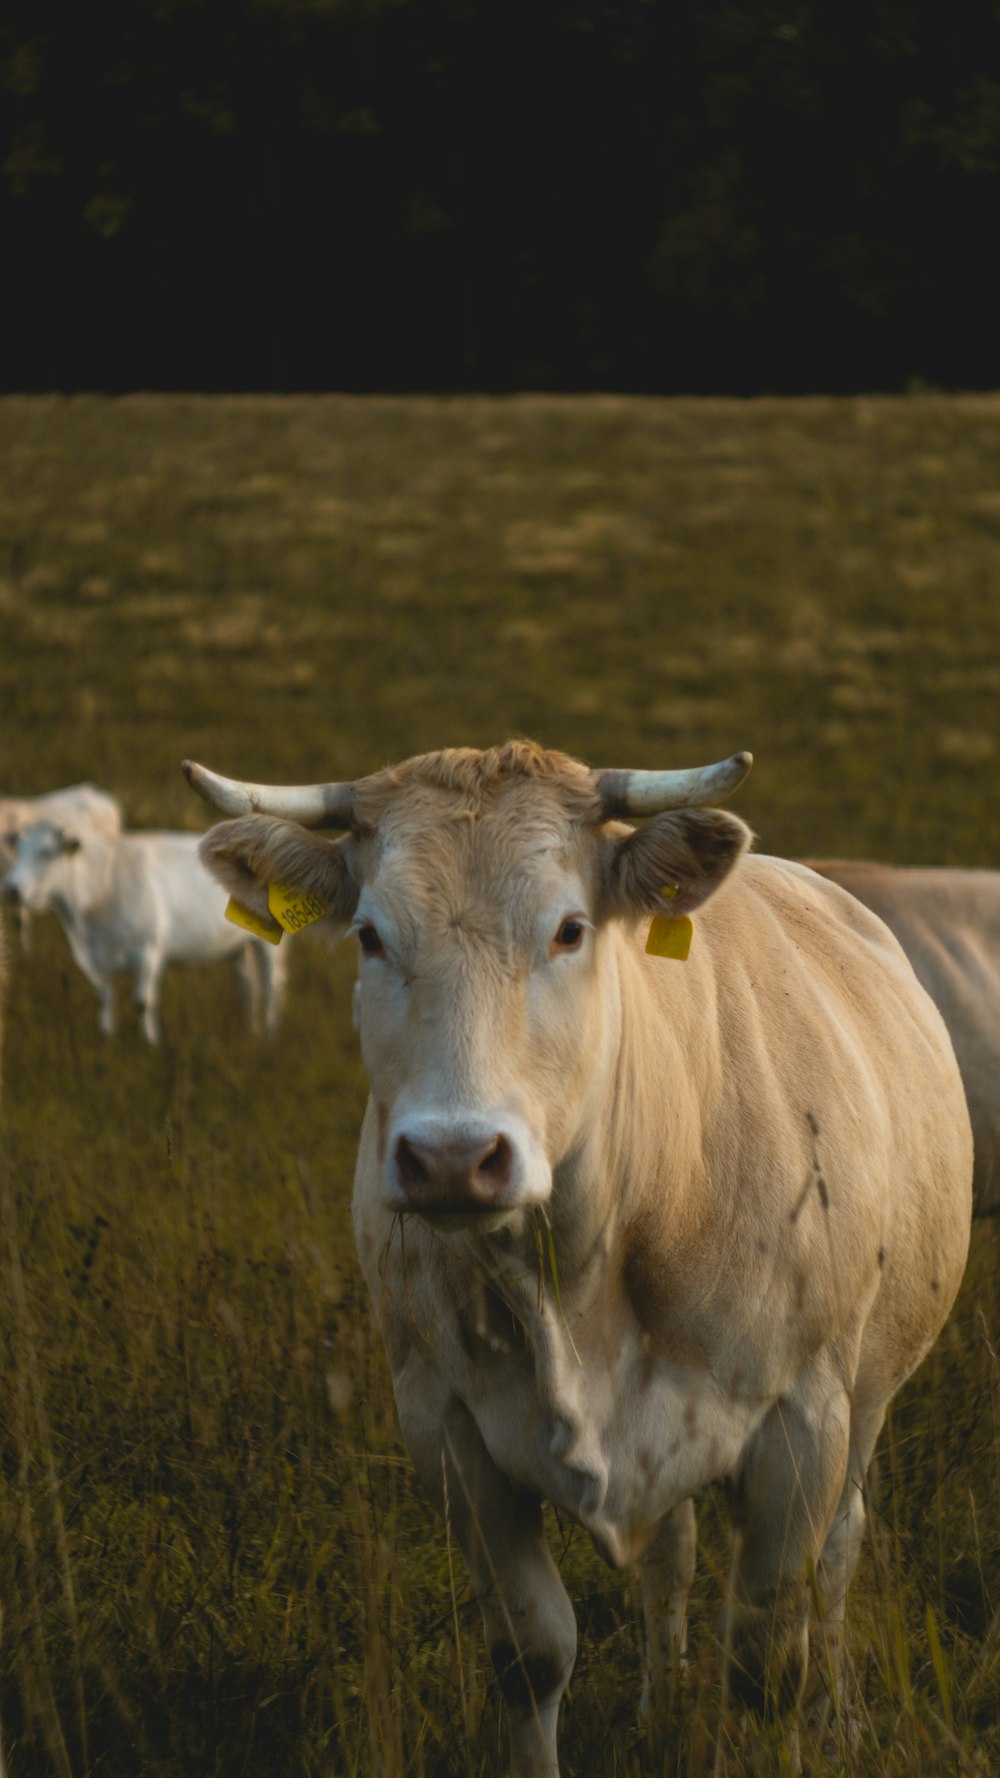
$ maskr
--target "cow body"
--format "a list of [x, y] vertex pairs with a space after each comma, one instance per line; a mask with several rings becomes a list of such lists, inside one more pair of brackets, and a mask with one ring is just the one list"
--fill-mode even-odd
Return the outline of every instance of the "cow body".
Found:
[[99, 994], [101, 1032], [110, 1036], [116, 1027], [115, 977], [130, 972], [145, 1037], [152, 1043], [160, 1041], [159, 1002], [163, 972], [169, 963], [202, 963], [229, 958], [240, 972], [253, 1021], [273, 1031], [279, 1018], [284, 980], [283, 960], [276, 950], [229, 923], [224, 916], [226, 898], [207, 875], [198, 858], [198, 834], [159, 832], [109, 834], [82, 827], [76, 834], [44, 821], [24, 829], [4, 885], [4, 896], [33, 913], [54, 910], [64, 927], [75, 961]]
[[859, 861], [810, 861], [810, 868], [844, 887], [878, 915], [898, 938], [917, 976], [938, 1007], [948, 1029], [965, 1086], [974, 1139], [973, 1214], [1000, 1214], [1000, 872], [938, 868], [901, 868]]
[[[556, 1717], [575, 1654], [575, 1618], [542, 1535], [541, 1501], [550, 1500], [585, 1526], [608, 1561], [639, 1563], [647, 1628], [646, 1707], [660, 1714], [670, 1665], [684, 1645], [686, 1596], [694, 1561], [693, 1495], [715, 1481], [730, 1483], [742, 1542], [725, 1634], [739, 1695], [764, 1713], [795, 1705], [807, 1681], [809, 1576], [816, 1565], [820, 1656], [809, 1686], [818, 1699], [860, 1544], [864, 1474], [891, 1395], [928, 1350], [958, 1289], [968, 1244], [972, 1145], [960, 1080], [944, 1027], [889, 931], [852, 898], [796, 864], [742, 855], [748, 830], [715, 809], [661, 814], [637, 832], [603, 819], [580, 766], [527, 746], [427, 756], [355, 785], [352, 836], [334, 843], [258, 815], [226, 824], [207, 836], [204, 856], [233, 892], [257, 907], [275, 875], [319, 894], [360, 933], [358, 1025], [372, 1092], [362, 1130], [352, 1209], [358, 1248], [387, 1351], [403, 1433], [420, 1476], [462, 1543], [509, 1714], [514, 1778], [557, 1775]], [[689, 960], [664, 961], [644, 953], [645, 915], [696, 916]]]

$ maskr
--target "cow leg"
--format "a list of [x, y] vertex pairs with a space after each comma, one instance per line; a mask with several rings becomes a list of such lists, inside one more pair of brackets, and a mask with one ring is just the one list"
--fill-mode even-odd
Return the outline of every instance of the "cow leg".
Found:
[[847, 1473], [841, 1496], [821, 1552], [816, 1578], [819, 1617], [813, 1637], [813, 1657], [806, 1703], [811, 1728], [819, 1732], [828, 1724], [832, 1705], [842, 1731], [850, 1735], [850, 1724], [843, 1714], [840, 1700], [844, 1685], [844, 1624], [847, 1593], [860, 1555], [866, 1515], [864, 1494], [866, 1473], [884, 1418], [884, 1407], [881, 1402], [860, 1412], [856, 1406], [852, 1422]]
[[134, 974], [134, 989], [136, 1009], [140, 1017], [143, 1034], [149, 1043], [158, 1045], [161, 1035], [159, 1016], [159, 996], [164, 964], [158, 952], [147, 950], [140, 955]]
[[100, 974], [90, 960], [88, 954], [74, 948], [74, 956], [81, 970], [97, 995], [100, 1003], [99, 1028], [103, 1036], [108, 1037], [114, 1035], [117, 1023], [116, 1000], [114, 981], [112, 977]]
[[798, 1706], [808, 1674], [810, 1585], [845, 1493], [850, 1439], [850, 1408], [846, 1393], [827, 1376], [774, 1405], [756, 1434], [739, 1479], [734, 1515], [738, 1541], [732, 1598], [723, 1619], [722, 1636], [730, 1657], [730, 1692], [752, 1712], [771, 1720]]
[[686, 1655], [688, 1595], [694, 1574], [696, 1551], [696, 1522], [693, 1502], [686, 1500], [665, 1516], [640, 1560], [640, 1584], [646, 1642], [646, 1669], [639, 1715], [653, 1733], [665, 1726], [671, 1687], [676, 1681]]
[[287, 953], [284, 949], [263, 942], [253, 944], [250, 948], [253, 954], [253, 964], [259, 986], [261, 1028], [266, 1035], [271, 1036], [277, 1032], [281, 1020], [285, 984], [287, 972]]
[[248, 942], [231, 959], [233, 971], [239, 983], [245, 1014], [250, 1029], [255, 1035], [261, 1032], [261, 988], [257, 954], [258, 947]]
[[545, 1540], [539, 1498], [511, 1483], [495, 1465], [468, 1410], [452, 1397], [434, 1403], [425, 1390], [397, 1390], [402, 1429], [420, 1477], [462, 1550], [483, 1618], [487, 1646], [507, 1709], [510, 1741], [509, 1778], [558, 1778], [557, 1725], [559, 1706], [576, 1658], [576, 1626], [574, 1613]]

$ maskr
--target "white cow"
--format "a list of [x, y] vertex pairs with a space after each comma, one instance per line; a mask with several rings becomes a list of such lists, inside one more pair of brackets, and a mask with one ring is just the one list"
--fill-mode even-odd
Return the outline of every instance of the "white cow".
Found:
[[[647, 1706], [659, 1719], [671, 1662], [684, 1645], [686, 1598], [694, 1564], [694, 1494], [726, 1480], [740, 1537], [723, 1633], [731, 1693], [765, 1716], [795, 1708], [803, 1693], [821, 1717], [862, 1532], [865, 1475], [889, 1400], [932, 1345], [959, 1288], [969, 1237], [972, 1138], [959, 1074], [944, 1025], [889, 930], [849, 895], [797, 864], [745, 854], [750, 831], [733, 815], [701, 806], [740, 782], [750, 756], [692, 774], [593, 773], [564, 755], [513, 742], [495, 750], [432, 753], [351, 784], [279, 789], [234, 784], [189, 765], [194, 785], [237, 819], [211, 830], [201, 854], [232, 893], [266, 919], [266, 885], [275, 879], [313, 893], [359, 936], [359, 1031], [370, 1088], [353, 1195], [356, 1239], [388, 1354], [403, 1433], [420, 1477], [462, 1544], [508, 1713], [513, 1778], [556, 1778], [556, 1714], [575, 1659], [575, 1617], [542, 1534], [543, 1499], [583, 1524], [611, 1563], [639, 1563], [647, 1628]], [[651, 913], [669, 956], [648, 955], [643, 944]], [[652, 816], [636, 830], [615, 817]], [[341, 839], [306, 830], [341, 825]]]
[[974, 1215], [1000, 1214], [1000, 872], [935, 868], [901, 868], [860, 861], [809, 861], [811, 868], [848, 890], [879, 916], [894, 933], [948, 1027], [965, 1086], [974, 1135], [975, 1163], [973, 1187]]
[[62, 922], [75, 960], [101, 998], [100, 1027], [105, 1036], [113, 1033], [116, 1025], [114, 977], [130, 971], [145, 1038], [155, 1044], [160, 1038], [159, 1001], [162, 976], [167, 963], [204, 963], [227, 957], [236, 965], [246, 992], [252, 1022], [272, 1033], [279, 1023], [285, 976], [285, 958], [276, 948], [225, 920], [226, 898], [198, 861], [198, 834], [162, 832], [108, 834], [84, 828], [73, 832], [47, 821], [33, 824], [20, 835], [13, 864], [1, 889], [5, 898], [35, 914], [52, 909]]
[[0, 1072], [2, 1069], [5, 1002], [6, 998], [7, 972], [6, 938], [2, 925], [0, 925]]
[[[0, 796], [0, 880], [13, 862], [20, 834], [31, 824], [45, 820], [77, 832], [83, 827], [111, 833], [121, 831], [123, 816], [121, 805], [113, 795], [86, 782], [30, 797]], [[17, 921], [22, 947], [28, 949], [30, 929], [30, 913], [23, 907], [17, 911]]]

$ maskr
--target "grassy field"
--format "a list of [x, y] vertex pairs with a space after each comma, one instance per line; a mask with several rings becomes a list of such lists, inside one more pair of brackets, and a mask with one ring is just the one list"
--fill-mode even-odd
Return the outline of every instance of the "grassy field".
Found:
[[[736, 803], [769, 851], [986, 866], [1000, 864], [1000, 398], [803, 401], [173, 399], [0, 401], [0, 787], [26, 793], [88, 777], [120, 794], [133, 825], [201, 827], [207, 817], [178, 772], [184, 754], [241, 776], [276, 780], [349, 777], [423, 748], [530, 734], [602, 765], [685, 765], [750, 746], [759, 763]], [[167, 977], [162, 1051], [148, 1051], [126, 1011], [120, 1037], [101, 1043], [95, 1002], [52, 919], [37, 922], [32, 955], [13, 954], [0, 1159], [0, 1740], [9, 1778], [342, 1778], [491, 1778], [502, 1771], [503, 1725], [461, 1568], [412, 1481], [353, 1254], [347, 1207], [364, 1086], [350, 1022], [351, 947], [294, 940], [289, 1016], [274, 1046], [248, 1037], [226, 972]], [[869, 1542], [851, 1604], [851, 1647], [865, 1736], [841, 1767], [853, 1777], [1000, 1771], [1000, 1229], [980, 1225], [958, 1309], [933, 1356], [898, 1399], [880, 1449]], [[581, 1623], [581, 1650], [561, 1737], [568, 1778], [712, 1774], [723, 1769], [712, 1626], [728, 1563], [724, 1503], [703, 1503], [691, 1670], [668, 1749], [654, 1754], [636, 1731], [640, 1660], [628, 1578], [608, 1573], [569, 1523], [551, 1524]], [[754, 1770], [735, 1725], [726, 1770]]]

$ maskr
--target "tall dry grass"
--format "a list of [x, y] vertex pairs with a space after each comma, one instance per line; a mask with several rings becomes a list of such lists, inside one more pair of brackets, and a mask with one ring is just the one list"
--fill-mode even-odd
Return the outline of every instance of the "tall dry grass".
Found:
[[[751, 745], [759, 762], [740, 804], [770, 851], [995, 865], [1000, 664], [1000, 399], [899, 401], [774, 402], [47, 399], [0, 402], [0, 687], [5, 715], [0, 786], [31, 792], [88, 776], [121, 794], [134, 825], [198, 825], [203, 817], [177, 771], [181, 755], [262, 779], [347, 776], [428, 746], [529, 733], [602, 764], [687, 763]], [[93, 999], [50, 920], [12, 968], [0, 1161], [0, 1744], [9, 1774], [232, 1778], [266, 1773], [481, 1778], [502, 1772], [503, 1724], [461, 1562], [414, 1487], [352, 1250], [346, 1204], [364, 1089], [350, 1023], [351, 956], [295, 940], [289, 1019], [273, 1047], [240, 1030], [238, 993], [223, 971], [167, 979], [162, 1051], [147, 1051], [126, 1014], [120, 1038], [100, 1044]], [[837, 1768], [850, 1776], [1000, 1772], [1000, 1268], [996, 1226], [979, 1227], [959, 1306], [933, 1356], [894, 1405], [873, 1478], [869, 1538], [849, 1610], [849, 1658], [861, 1740], [842, 1745]], [[665, 1747], [649, 1748], [635, 1726], [641, 1661], [629, 1578], [601, 1569], [581, 1532], [553, 1514], [549, 1528], [581, 1620], [580, 1655], [561, 1735], [567, 1774], [745, 1774], [782, 1760], [719, 1710], [722, 1676], [712, 1628], [731, 1564], [724, 1498], [702, 1502], [690, 1672], [675, 1696]]]

